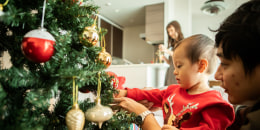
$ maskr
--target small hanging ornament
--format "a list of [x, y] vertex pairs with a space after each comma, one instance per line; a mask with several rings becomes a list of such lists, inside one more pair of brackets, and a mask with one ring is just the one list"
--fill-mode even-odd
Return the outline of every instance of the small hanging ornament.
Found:
[[101, 89], [100, 72], [98, 74], [98, 83], [97, 96], [96, 101], [95, 99], [96, 105], [92, 108], [88, 109], [85, 113], [86, 119], [93, 122], [98, 123], [99, 129], [101, 129], [103, 122], [108, 120], [113, 116], [113, 112], [111, 108], [106, 106], [104, 106], [101, 104], [101, 100], [100, 95]]
[[102, 47], [102, 51], [100, 52], [98, 56], [98, 60], [102, 62], [106, 67], [107, 68], [111, 65], [112, 61], [112, 59], [111, 55], [107, 52], [106, 51], [104, 47]]
[[53, 36], [48, 32], [44, 29], [43, 25], [44, 21], [45, 8], [46, 4], [46, 0], [44, 0], [43, 11], [41, 25], [42, 26], [38, 29], [33, 30], [26, 33], [23, 39], [21, 46], [22, 51], [26, 58], [36, 63], [42, 63], [48, 61], [52, 56], [54, 52], [54, 48], [55, 40]]
[[117, 89], [119, 84], [119, 81], [117, 75], [113, 72], [109, 71], [105, 72], [110, 76], [113, 76], [115, 78], [112, 78], [111, 82], [110, 82], [113, 87], [113, 88]]
[[12, 29], [11, 31], [8, 27], [7, 30], [6, 35], [8, 36], [12, 36], [13, 34]]
[[82, 93], [89, 93], [90, 91], [86, 88], [88, 87], [83, 87], [78, 90]]
[[99, 37], [98, 31], [96, 29], [96, 22], [97, 16], [94, 21], [94, 24], [91, 26], [85, 27], [84, 31], [83, 32], [80, 36], [80, 40], [82, 44], [88, 47], [93, 46], [94, 46], [98, 43]]
[[85, 120], [84, 112], [80, 109], [78, 103], [77, 104], [78, 98], [78, 88], [77, 84], [75, 87], [75, 78], [77, 77], [73, 77], [73, 106], [71, 110], [66, 114], [66, 119], [65, 117], [66, 123], [66, 124], [69, 130], [82, 130], [84, 128]]
[[99, 61], [105, 65], [107, 69], [111, 64], [112, 63], [112, 59], [111, 55], [107, 52], [106, 53], [105, 46], [105, 39], [103, 35], [103, 45], [102, 44], [102, 38], [101, 41], [101, 46], [103, 46], [101, 52], [99, 53], [98, 57], [98, 61]]
[[[72, 2], [72, 4], [76, 2], [74, 1], [78, 2], [76, 3], [80, 5], [83, 3], [83, 0], [74, 0]], [[67, 0], [62, 0], [64, 2]]]
[[32, 16], [36, 16], [34, 15], [38, 14], [38, 11], [39, 10], [33, 9], [30, 11], [31, 15]]
[[3, 7], [7, 5], [9, 0], [7, 0], [3, 3], [5, 4], [1, 4], [0, 2], [0, 16], [4, 15], [3, 8]]
[[26, 58], [36, 63], [42, 63], [47, 61], [51, 58], [53, 54], [55, 49], [54, 48], [55, 41], [54, 37], [43, 28], [39, 28], [41, 29], [36, 29], [26, 33], [23, 39], [21, 46], [22, 51]]

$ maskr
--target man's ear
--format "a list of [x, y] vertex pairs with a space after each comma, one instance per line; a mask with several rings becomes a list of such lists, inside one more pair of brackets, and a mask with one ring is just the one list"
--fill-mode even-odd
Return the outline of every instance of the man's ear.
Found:
[[207, 69], [208, 65], [208, 61], [205, 59], [201, 59], [199, 62], [199, 70], [197, 70], [201, 73], [202, 73]]

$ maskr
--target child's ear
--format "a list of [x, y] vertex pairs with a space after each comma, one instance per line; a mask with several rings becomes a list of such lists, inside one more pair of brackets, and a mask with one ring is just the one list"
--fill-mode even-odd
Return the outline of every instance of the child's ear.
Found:
[[208, 61], [205, 59], [201, 59], [199, 62], [199, 70], [197, 70], [201, 73], [203, 73], [206, 69], [208, 65]]

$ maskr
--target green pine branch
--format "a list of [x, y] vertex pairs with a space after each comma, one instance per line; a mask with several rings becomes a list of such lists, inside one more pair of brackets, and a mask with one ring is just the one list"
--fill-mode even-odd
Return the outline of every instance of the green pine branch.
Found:
[[[113, 100], [113, 94], [117, 92], [112, 86], [110, 82], [113, 77], [109, 77], [104, 70], [106, 67], [102, 63], [97, 61], [97, 57], [101, 50], [101, 47], [93, 46], [89, 43], [85, 47], [81, 42], [80, 36], [86, 27], [91, 26], [94, 22], [95, 15], [99, 7], [95, 6], [93, 1], [82, 0], [85, 2], [92, 3], [84, 6], [80, 6], [72, 0], [48, 0], [45, 13], [44, 26], [48, 32], [52, 34], [55, 39], [55, 53], [49, 61], [40, 64], [29, 61], [23, 54], [21, 50], [21, 45], [24, 35], [31, 30], [37, 29], [41, 26], [41, 22], [43, 5], [43, 0], [32, 1], [30, 0], [9, 0], [9, 3], [5, 6], [3, 11], [5, 15], [0, 17], [0, 54], [7, 50], [11, 57], [12, 68], [0, 70], [0, 128], [8, 130], [50, 130], [59, 130], [67, 129], [65, 121], [66, 113], [72, 108], [72, 94], [73, 82], [72, 77], [76, 76], [76, 82], [80, 90], [87, 90], [96, 93], [97, 89], [97, 84], [98, 78], [97, 73], [101, 72], [101, 79], [102, 84], [101, 97], [102, 105], [108, 106]], [[124, 111], [119, 111], [109, 120], [103, 123], [102, 129], [106, 130], [117, 129], [128, 129], [130, 124], [134, 121], [135, 116]], [[81, 110], [85, 112], [96, 104], [87, 99], [79, 103]], [[99, 127], [92, 122], [86, 121], [85, 125], [85, 129], [95, 130]], [[107, 29], [100, 29], [99, 37], [101, 37], [106, 34]], [[56, 102], [51, 110], [50, 100], [55, 98]]]

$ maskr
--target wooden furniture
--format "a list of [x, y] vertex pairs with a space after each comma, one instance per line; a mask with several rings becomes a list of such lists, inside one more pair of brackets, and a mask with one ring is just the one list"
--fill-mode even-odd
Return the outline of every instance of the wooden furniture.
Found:
[[111, 54], [111, 56], [115, 56], [121, 58], [122, 58], [123, 42], [123, 30], [120, 29], [116, 27], [110, 23], [106, 21], [103, 18], [102, 20], [101, 18], [100, 23], [101, 28], [106, 28], [107, 30], [107, 34], [105, 36], [105, 40], [106, 46], [105, 48], [107, 52]]
[[209, 80], [211, 81], [207, 81], [209, 82], [209, 86], [211, 87], [216, 86], [221, 86], [222, 82], [221, 81], [213, 80]]
[[158, 4], [150, 5], [145, 7], [145, 28], [146, 42], [150, 44], [159, 44], [164, 42], [164, 3], [160, 3], [162, 4]]

